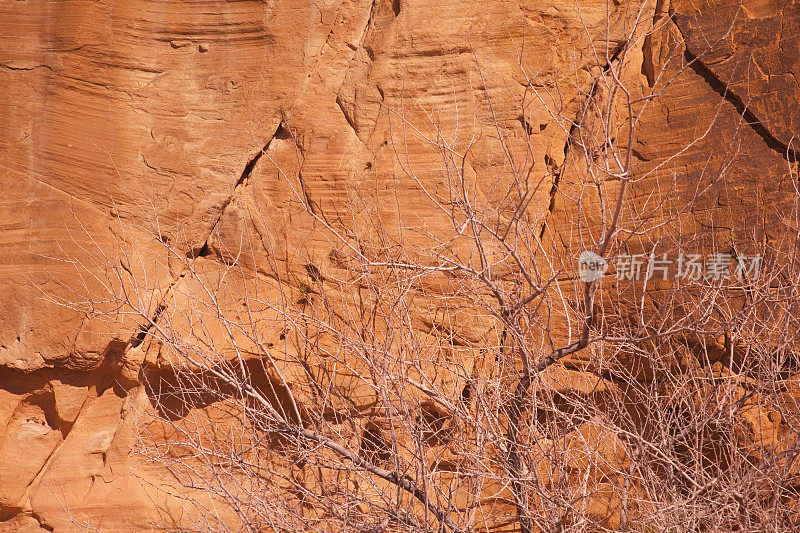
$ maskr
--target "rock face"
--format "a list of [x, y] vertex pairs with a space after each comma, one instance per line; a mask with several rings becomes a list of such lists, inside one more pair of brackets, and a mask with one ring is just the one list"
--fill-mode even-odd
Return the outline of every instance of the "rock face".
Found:
[[[727, 175], [681, 220], [711, 241], [736, 233], [758, 242], [776, 240], [781, 215], [794, 204], [800, 127], [800, 3], [794, 0], [604, 2], [358, 0], [172, 1], [27, 0], [0, 4], [0, 229], [0, 530], [140, 530], [179, 526], [185, 517], [178, 499], [163, 488], [163, 473], [134, 454], [142, 408], [154, 397], [144, 376], [168, 375], [175, 360], [140, 336], [162, 312], [177, 321], [193, 299], [164, 296], [173, 291], [196, 296], [204, 292], [189, 279], [217, 280], [220, 266], [235, 266], [248, 275], [285, 283], [296, 302], [320, 298], [319, 280], [359, 276], [324, 225], [347, 220], [364, 232], [353, 237], [365, 255], [384, 242], [408, 244], [408, 257], [431, 248], [451, 223], [431, 202], [447, 188], [432, 140], [439, 133], [473, 141], [463, 172], [477, 201], [499, 202], [509, 183], [504, 145], [529, 158], [533, 188], [525, 210], [545, 247], [582, 242], [573, 217], [586, 174], [577, 128], [598, 71], [616, 64], [619, 46], [634, 32], [624, 81], [636, 90], [664, 86], [664, 93], [643, 111], [634, 148], [634, 173], [647, 177], [631, 186], [631, 210], [646, 212], [665, 170], [674, 173], [668, 203], [677, 212], [706, 174], [724, 167]], [[591, 420], [563, 438], [577, 468], [596, 460], [615, 472], [630, 467], [624, 443]], [[493, 331], [489, 318], [470, 316], [444, 319], [424, 302], [409, 312], [409, 324], [438, 343], [444, 328], [463, 345], [477, 344]], [[592, 397], [616, 385], [586, 372], [580, 355], [546, 387]], [[310, 362], [309, 372], [335, 376], [351, 403], [366, 412], [374, 399], [355, 379], [358, 367], [333, 372], [334, 360]], [[587, 512], [612, 529], [620, 525], [619, 505], [599, 496]], [[127, 289], [139, 303], [138, 316], [107, 297]], [[446, 277], [425, 282], [429, 294], [451, 293], [455, 282]], [[287, 333], [276, 326], [262, 335], [278, 347]], [[478, 350], [465, 351], [461, 362], [482, 369]], [[442, 378], [463, 390], [462, 378]], [[601, 481], [613, 493], [614, 474]], [[569, 324], [552, 334], [566, 339]], [[508, 502], [501, 486], [493, 498]]]

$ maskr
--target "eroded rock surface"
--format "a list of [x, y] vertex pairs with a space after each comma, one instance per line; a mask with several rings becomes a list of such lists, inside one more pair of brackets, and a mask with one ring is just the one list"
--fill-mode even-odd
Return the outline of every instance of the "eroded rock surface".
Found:
[[[774, 214], [794, 201], [790, 170], [796, 167], [800, 121], [800, 3], [771, 0], [672, 2], [613, 2], [608, 26], [606, 1], [564, 2], [371, 0], [193, 2], [27, 1], [0, 5], [0, 256], [0, 530], [144, 530], [180, 524], [185, 512], [173, 495], [159, 489], [159, 473], [132, 455], [141, 407], [154, 393], [145, 376], [168, 376], [175, 360], [138, 336], [162, 313], [178, 313], [204, 292], [184, 275], [189, 268], [214, 281], [219, 265], [238, 265], [251, 275], [283, 280], [297, 300], [317, 298], [320, 279], [358, 277], [334, 242], [318, 230], [322, 221], [358, 220], [364, 243], [409, 241], [423, 250], [449, 222], [429, 204], [430, 192], [442, 189], [436, 154], [420, 136], [403, 130], [434, 116], [446, 132], [476, 139], [464, 172], [478, 197], [491, 200], [501, 191], [497, 169], [506, 165], [497, 136], [532, 158], [532, 178], [540, 183], [527, 207], [547, 246], [575, 239], [572, 200], [583, 176], [571, 121], [582, 114], [599, 53], [612, 61], [641, 6], [649, 37], [638, 39], [625, 80], [649, 88], [675, 77], [666, 94], [644, 113], [635, 150], [635, 172], [648, 173], [665, 161], [677, 178], [669, 200], [677, 206], [706, 172], [730, 164], [727, 179], [685, 218], [686, 224], [718, 235], [742, 234], [769, 241]], [[577, 469], [598, 476], [612, 495], [616, 472], [630, 466], [625, 444], [594, 420], [574, 429], [563, 441]], [[409, 321], [435, 345], [445, 336], [465, 346], [477, 345], [492, 328], [489, 319], [442, 317], [421, 301]], [[578, 357], [544, 380], [549, 392], [574, 393], [600, 404], [620, 392]], [[307, 370], [349, 392], [332, 410], [374, 416], [375, 397], [355, 379], [359, 367], [338, 370], [332, 360], [315, 360]], [[141, 316], [118, 316], [115, 302], [103, 299], [106, 288], [130, 288], [140, 302]], [[612, 529], [619, 525], [619, 505], [600, 491], [590, 511]], [[527, 91], [529, 72], [562, 114], [556, 117]], [[646, 206], [659, 174], [633, 187], [633, 206]], [[489, 365], [479, 350], [464, 349], [460, 359], [478, 375]], [[262, 337], [277, 354], [288, 332], [276, 326]], [[509, 506], [508, 487], [488, 488], [485, 501]], [[429, 294], [446, 293], [453, 282], [447, 277], [426, 281]], [[438, 376], [455, 389], [466, 390], [463, 378]], [[294, 384], [306, 370], [289, 369]], [[142, 282], [129, 287], [125, 271]], [[733, 144], [740, 155], [726, 160]], [[334, 340], [321, 343], [335, 352]]]

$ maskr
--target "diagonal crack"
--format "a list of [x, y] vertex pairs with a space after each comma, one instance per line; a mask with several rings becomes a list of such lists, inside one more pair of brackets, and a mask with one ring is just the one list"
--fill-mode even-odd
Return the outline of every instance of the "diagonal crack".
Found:
[[26, 487], [16, 507], [27, 511], [31, 510], [30, 500], [34, 490], [40, 486], [42, 480], [60, 451], [68, 440], [72, 430], [82, 416], [99, 396], [97, 386], [93, 386], [94, 390], [94, 394], [90, 394], [85, 398], [80, 407], [74, 421], [67, 432], [50, 453], [36, 474]]
[[223, 204], [207, 236], [202, 245], [189, 251], [186, 257], [193, 258], [202, 257], [210, 255], [210, 249], [208, 243], [225, 211], [235, 197], [240, 186], [246, 183], [260, 159], [268, 150], [273, 140], [288, 135], [282, 119], [278, 125], [275, 131], [265, 144], [262, 149], [252, 156], [244, 168], [240, 176], [234, 185], [232, 192]]
[[670, 9], [669, 14], [674, 26], [682, 37], [685, 48], [684, 56], [689, 67], [705, 81], [708, 85], [726, 101], [731, 104], [755, 133], [760, 136], [767, 146], [789, 162], [794, 163], [800, 160], [800, 150], [794, 149], [788, 144], [783, 142], [770, 132], [761, 119], [758, 118], [741, 97], [732, 90], [728, 83], [724, 82], [717, 74], [702, 61], [702, 54], [696, 54], [690, 50], [683, 30], [676, 20], [676, 14], [674, 9]]
[[744, 118], [745, 122], [755, 133], [759, 135], [769, 148], [780, 154], [783, 158], [792, 163], [800, 161], [800, 150], [794, 149], [774, 136], [748, 106], [739, 95], [732, 91], [728, 84], [723, 81], [696, 55], [687, 48], [684, 54], [690, 68], [701, 77], [711, 88], [728, 102], [733, 105], [737, 112]]
[[[359, 43], [356, 49], [357, 50], [363, 46], [369, 33], [370, 28], [372, 23], [374, 14], [375, 14], [376, 0], [373, 0], [370, 5], [369, 15], [366, 23], [363, 30], [361, 38], [359, 39]], [[399, 4], [396, 13], [399, 14]]]
[[[132, 336], [128, 342], [128, 348], [135, 348], [141, 345], [146, 340], [147, 336], [156, 325], [161, 315], [166, 307], [163, 301], [157, 305], [157, 306], [153, 316], [148, 318], [148, 322], [142, 325], [137, 333], [133, 336]], [[172, 282], [165, 293], [168, 293], [179, 279]]]
[[[556, 165], [554, 160], [550, 157], [546, 156], [545, 162], [549, 172], [553, 174], [553, 181], [549, 195], [550, 199], [548, 210], [540, 230], [539, 239], [543, 239], [547, 229], [547, 224], [551, 214], [555, 211], [556, 199], [561, 177], [566, 167], [569, 151], [571, 147], [576, 141], [575, 137], [578, 130], [581, 126], [592, 101], [596, 94], [598, 88], [599, 76], [593, 80], [591, 88], [585, 98], [582, 105], [579, 109], [575, 120], [571, 121], [571, 125], [564, 146], [564, 162], [559, 166]], [[606, 74], [613, 66], [627, 46], [627, 42], [623, 42], [615, 49], [607, 64], [603, 66], [602, 74]], [[530, 127], [522, 116], [523, 121], [523, 125], [526, 129]]]
[[[341, 96], [337, 95], [336, 103], [339, 108], [344, 116], [345, 119], [357, 138], [361, 139], [358, 134], [357, 128], [354, 122], [354, 118], [350, 116], [350, 115], [345, 108]], [[364, 142], [362, 139], [362, 145]]]

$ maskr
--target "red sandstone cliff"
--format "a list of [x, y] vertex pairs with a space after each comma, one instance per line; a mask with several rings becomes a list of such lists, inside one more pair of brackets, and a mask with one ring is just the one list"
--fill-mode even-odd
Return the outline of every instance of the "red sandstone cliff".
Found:
[[[360, 228], [361, 251], [402, 244], [416, 261], [449, 231], [448, 220], [431, 204], [429, 191], [441, 191], [438, 154], [423, 140], [443, 133], [475, 139], [462, 175], [479, 201], [493, 202], [506, 182], [503, 149], [528, 155], [533, 189], [525, 203], [526, 217], [544, 247], [577, 250], [587, 235], [575, 230], [575, 219], [601, 220], [597, 200], [586, 188], [585, 144], [577, 142], [576, 123], [594, 136], [603, 122], [581, 122], [601, 71], [615, 68], [618, 50], [626, 49], [621, 81], [635, 93], [670, 84], [640, 116], [632, 172], [649, 176], [631, 185], [626, 211], [654, 217], [653, 190], [666, 193], [665, 212], [690, 202], [708, 173], [726, 171], [680, 218], [683, 230], [707, 244], [732, 235], [758, 243], [778, 242], [796, 197], [798, 133], [800, 126], [800, 4], [794, 0], [696, 1], [558, 2], [370, 0], [193, 2], [24, 1], [0, 4], [0, 306], [0, 530], [140, 530], [180, 526], [191, 514], [164, 484], [165, 473], [136, 452], [142, 412], [154, 406], [153, 380], [168, 379], [178, 362], [136, 332], [145, 321], [100, 296], [132, 283], [145, 315], [171, 317], [182, 330], [181, 314], [203, 296], [196, 279], [217, 284], [220, 265], [236, 266], [237, 275], [284, 281], [294, 302], [321, 301], [320, 279], [360, 279], [327, 227]], [[443, 313], [423, 296], [450, 294], [457, 277], [427, 279], [407, 313], [408, 327], [423, 336], [432, 350], [448, 338], [452, 357], [477, 376], [495, 362], [479, 345], [499, 331], [489, 315]], [[542, 388], [579, 394], [590, 403], [620, 385], [585, 352], [573, 353], [571, 365], [554, 367]], [[563, 437], [576, 465], [591, 447], [614, 472], [628, 468], [630, 452], [601, 426], [588, 422]], [[375, 392], [358, 388], [358, 364], [329, 381], [348, 391], [346, 403], [366, 420], [374, 416]], [[604, 527], [620, 527], [619, 505], [604, 495], [590, 502], [587, 516], [612, 518]], [[271, 315], [261, 338], [280, 359], [285, 332]], [[505, 505], [497, 516], [513, 516], [513, 496], [502, 486], [484, 490], [491, 505]], [[436, 375], [442, 386], [464, 394], [467, 378], [455, 371]], [[767, 409], [756, 433], [792, 434]], [[308, 374], [331, 371], [331, 359], [318, 354], [308, 360]], [[317, 401], [302, 385], [305, 370], [286, 370], [305, 402]], [[513, 521], [483, 516], [474, 523], [513, 530]], [[551, 337], [567, 339], [573, 324], [555, 321]], [[622, 479], [604, 474], [602, 489], [611, 491]], [[715, 371], [737, 373], [731, 354]], [[262, 299], [284, 294], [268, 282]], [[634, 26], [635, 46], [618, 48]], [[786, 377], [783, 392], [797, 390], [793, 376]], [[86, 295], [94, 295], [97, 308], [87, 313]], [[320, 344], [335, 353], [335, 338]], [[734, 352], [723, 339], [718, 350]], [[609, 179], [610, 197], [619, 188]], [[546, 97], [532, 98], [530, 86]]]

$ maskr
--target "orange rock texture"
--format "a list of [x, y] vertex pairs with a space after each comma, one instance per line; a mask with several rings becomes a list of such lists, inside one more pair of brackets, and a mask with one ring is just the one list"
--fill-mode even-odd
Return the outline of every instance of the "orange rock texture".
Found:
[[[0, 531], [138, 531], [185, 527], [195, 519], [160, 466], [142, 458], [142, 428], [155, 443], [180, 442], [175, 426], [142, 418], [179, 369], [191, 366], [163, 342], [150, 342], [148, 328], [161, 317], [198, 344], [222, 338], [220, 354], [267, 353], [279, 360], [299, 351], [287, 341], [303, 320], [282, 324], [276, 307], [258, 311], [253, 334], [226, 331], [224, 320], [199, 325], [186, 309], [236, 308], [235, 295], [252, 290], [252, 279], [267, 279], [259, 297], [274, 303], [283, 294], [309, 318], [317, 306], [349, 323], [367, 319], [346, 314], [364, 276], [338, 238], [347, 239], [377, 262], [396, 246], [405, 260], [423, 263], [453, 228], [434, 200], [446, 196], [441, 156], [429, 141], [452, 136], [454, 147], [472, 143], [460, 173], [477, 202], [502, 204], [510, 166], [528, 164], [531, 187], [524, 215], [543, 249], [561, 249], [555, 263], [570, 265], [585, 239], [598, 239], [575, 220], [600, 221], [599, 201], [586, 186], [587, 165], [577, 129], [601, 133], [602, 121], [582, 123], [599, 74], [613, 68], [620, 49], [626, 52], [621, 81], [637, 95], [661, 86], [665, 91], [642, 111], [632, 152], [632, 173], [645, 177], [630, 186], [625, 216], [673, 212], [700, 245], [735, 236], [757, 243], [775, 242], [796, 199], [800, 114], [800, 3], [796, 0], [575, 0], [439, 0], [293, 0], [189, 1], [25, 0], [0, 3], [0, 440]], [[596, 492], [581, 504], [594, 526], [614, 530], [632, 513], [613, 492], [630, 471], [634, 449], [599, 417], [589, 417], [556, 438], [536, 439], [534, 469], [556, 490], [572, 494], [573, 481], [560, 482], [547, 449], [568, 457], [571, 479], [594, 479]], [[442, 370], [430, 382], [467, 396], [470, 375], [481, 377], [494, 362], [479, 345], [501, 335], [491, 315], [439, 309], [440, 298], [474, 299], [453, 289], [461, 278], [445, 274], [425, 279], [405, 315], [408, 329], [425, 339], [420, 352], [453, 359], [466, 371]], [[355, 447], [379, 461], [382, 441], [391, 432], [380, 419], [374, 387], [365, 386], [359, 362], [337, 358], [339, 340], [322, 332], [318, 339], [321, 352], [302, 365], [285, 366], [274, 402], [288, 405], [284, 392], [310, 404], [320, 401], [307, 376], [343, 392], [324, 409], [369, 421]], [[630, 390], [613, 379], [614, 364], [597, 363], [590, 353], [579, 352], [549, 369], [530, 390], [603, 406], [628, 401]], [[782, 441], [790, 415], [763, 409], [744, 382], [736, 400], [743, 404], [741, 438], [751, 444]], [[474, 530], [516, 530], [512, 487], [487, 478]], [[718, 357], [703, 368], [720, 379], [738, 373], [748, 356], [728, 339], [720, 340]], [[177, 402], [164, 418], [191, 425], [195, 409], [226, 425], [225, 409], [211, 399], [187, 406]], [[681, 211], [704, 178], [724, 167], [725, 172], [686, 213]], [[572, 343], [575, 324], [560, 321], [549, 327], [551, 343]], [[625, 364], [651, 384], [659, 375], [633, 355]], [[139, 315], [105, 295], [127, 292], [139, 303]], [[456, 464], [466, 455], [446, 445], [434, 457]], [[430, 425], [438, 425], [442, 405], [424, 403]], [[201, 281], [232, 292], [212, 300]], [[323, 282], [341, 301], [326, 309]], [[796, 384], [780, 392], [796, 405]], [[391, 328], [373, 324], [371, 330], [377, 339]], [[507, 148], [529, 163], [509, 163]], [[336, 228], [358, 228], [346, 236], [332, 234]], [[667, 199], [653, 208], [654, 190]], [[280, 381], [267, 371], [264, 383]]]

